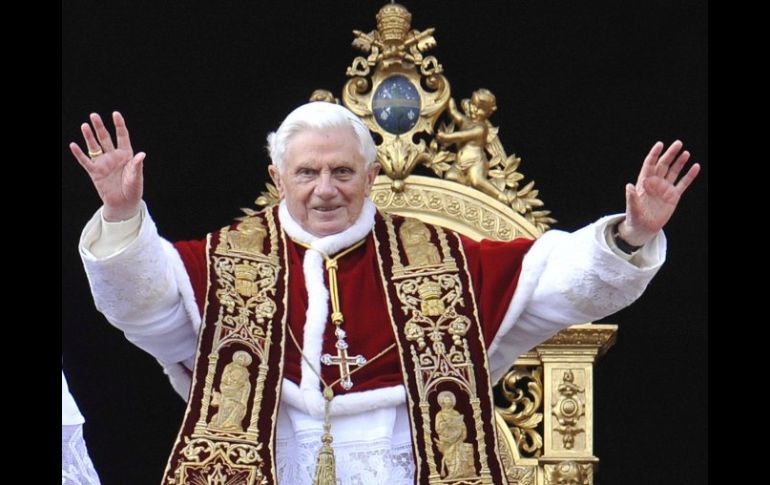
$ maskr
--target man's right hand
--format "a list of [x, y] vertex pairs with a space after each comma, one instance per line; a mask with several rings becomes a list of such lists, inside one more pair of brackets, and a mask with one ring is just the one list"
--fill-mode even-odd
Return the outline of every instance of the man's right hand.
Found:
[[84, 153], [77, 143], [70, 143], [69, 147], [74, 156], [90, 177], [104, 205], [103, 212], [104, 219], [110, 222], [115, 222], [130, 219], [138, 213], [143, 191], [143, 162], [146, 156], [143, 151], [134, 155], [125, 121], [120, 113], [116, 111], [112, 115], [116, 131], [117, 149], [113, 144], [112, 138], [99, 115], [92, 112], [90, 119], [93, 128], [87, 123], [82, 123], [81, 128], [88, 154]]

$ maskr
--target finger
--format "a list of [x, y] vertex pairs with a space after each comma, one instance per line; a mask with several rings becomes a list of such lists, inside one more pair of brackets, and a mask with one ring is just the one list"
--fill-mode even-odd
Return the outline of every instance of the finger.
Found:
[[670, 168], [668, 173], [665, 178], [668, 182], [675, 183], [682, 169], [688, 160], [689, 160], [690, 154], [688, 151], [684, 151], [677, 159], [675, 163]]
[[89, 116], [96, 133], [96, 135], [103, 150], [107, 152], [114, 150], [113, 143], [111, 137], [102, 120], [98, 113], [91, 113]]
[[74, 156], [81, 166], [90, 174], [93, 164], [91, 160], [82, 150], [76, 143], [73, 142], [69, 144], [69, 147]]
[[129, 178], [128, 182], [132, 184], [136, 183], [137, 181], [141, 180], [143, 168], [143, 162], [146, 157], [146, 152], [138, 152], [130, 162], [129, 173]]
[[115, 111], [112, 115], [114, 124], [116, 128], [116, 136], [118, 148], [132, 150], [131, 145], [129, 134], [125, 121], [121, 113]]
[[628, 217], [636, 212], [636, 208], [638, 205], [638, 195], [634, 184], [629, 183], [625, 185], [626, 197], [626, 216]]
[[671, 164], [675, 159], [677, 154], [681, 151], [683, 145], [680, 140], [675, 140], [669, 147], [665, 152], [659, 159], [656, 166], [656, 174], [662, 177], [665, 177], [668, 171]]
[[135, 171], [139, 170], [140, 171], [143, 165], [143, 163], [146, 157], [146, 153], [144, 152], [139, 152], [132, 160], [133, 164], [132, 169]]
[[640, 172], [637, 180], [637, 184], [639, 184], [646, 178], [654, 174], [655, 170], [656, 163], [661, 152], [664, 146], [663, 142], [657, 141], [652, 147], [650, 151], [647, 155], [643, 163], [642, 168]]
[[697, 176], [701, 168], [700, 164], [696, 163], [690, 167], [688, 171], [680, 180], [676, 185], [676, 187], [680, 194], [681, 194], [687, 189]]
[[89, 157], [91, 153], [98, 153], [102, 151], [102, 148], [99, 144], [92, 130], [90, 125], [87, 123], [83, 123], [81, 126], [81, 131], [83, 135], [89, 155]]

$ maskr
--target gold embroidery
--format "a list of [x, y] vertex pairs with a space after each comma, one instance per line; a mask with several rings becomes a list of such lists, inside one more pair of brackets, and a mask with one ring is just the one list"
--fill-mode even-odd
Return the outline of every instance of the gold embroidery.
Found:
[[[221, 428], [209, 428], [205, 420], [209, 413], [209, 405], [213, 403], [213, 389], [220, 353], [230, 345], [236, 344], [259, 362], [254, 401], [251, 406], [251, 417], [246, 433], [248, 439], [257, 439], [258, 435], [257, 420], [261, 406], [262, 394], [268, 370], [266, 360], [270, 349], [271, 327], [268, 323], [272, 320], [277, 308], [274, 298], [280, 268], [276, 265], [260, 261], [251, 261], [237, 257], [223, 255], [213, 257], [213, 268], [219, 288], [215, 294], [221, 305], [216, 319], [212, 350], [208, 357], [208, 367], [206, 375], [200, 417], [196, 425], [195, 436], [209, 436], [212, 431], [223, 432]], [[254, 290], [253, 294], [247, 295], [238, 290], [239, 282], [236, 271], [242, 271], [247, 267], [251, 268], [249, 272], [258, 276], [253, 286]], [[239, 431], [230, 428], [230, 433]]]
[[[199, 411], [191, 434], [181, 433], [174, 448], [182, 444], [172, 457], [164, 480], [165, 485], [188, 483], [255, 483], [264, 483], [268, 476], [274, 476], [276, 468], [266, 469], [262, 454], [264, 445], [272, 446], [271, 436], [261, 437], [258, 424], [268, 372], [268, 363], [272, 342], [274, 325], [285, 325], [285, 313], [281, 311], [282, 321], [273, 322], [281, 302], [276, 301], [277, 284], [281, 269], [278, 254], [278, 231], [273, 213], [269, 210], [240, 222], [235, 230], [226, 227], [219, 231], [216, 244], [210, 235], [208, 252], [211, 275], [210, 282], [216, 289], [214, 298], [220, 304], [206, 307], [206, 322], [214, 328], [201, 331], [211, 333], [211, 349], [205, 358], [198, 357], [198, 364], [206, 367], [202, 384], [196, 384], [197, 376], [193, 376], [193, 388], [202, 387], [202, 397], [198, 403]], [[270, 254], [263, 254], [263, 245], [269, 232]], [[222, 355], [233, 356], [223, 369], [219, 362]], [[214, 386], [219, 375], [218, 389]]]
[[[437, 344], [442, 341], [444, 331], [450, 334], [454, 345], [459, 349], [464, 347], [462, 340], [470, 327], [470, 320], [456, 311], [456, 307], [464, 305], [462, 286], [458, 274], [440, 274], [401, 280], [395, 284], [397, 295], [406, 313], [411, 315], [405, 326], [404, 332], [407, 340], [417, 341], [419, 349], [424, 349], [426, 345], [425, 336], [429, 336], [431, 341]], [[432, 311], [438, 309], [439, 304], [441, 308], [440, 312]], [[426, 306], [430, 312], [423, 311]], [[425, 288], [431, 288], [427, 293]]]
[[261, 470], [261, 459], [258, 452], [262, 447], [261, 443], [256, 445], [219, 441], [203, 438], [191, 438], [185, 437], [185, 445], [181, 452], [183, 458], [183, 463], [176, 471], [176, 480], [170, 479], [166, 481], [167, 485], [226, 483], [259, 484], [265, 483], [265, 477]]
[[[474, 395], [470, 402], [474, 415], [474, 419], [476, 426], [477, 439], [479, 443], [485, 443], [486, 437], [482, 424], [481, 413], [481, 400], [478, 395]], [[460, 261], [461, 267], [465, 274], [470, 274], [466, 257], [462, 249], [462, 242], [459, 234], [455, 233], [453, 235], [460, 250]], [[487, 446], [481, 446], [478, 451], [479, 455], [479, 459], [482, 464], [482, 476], [489, 472], [487, 450]], [[493, 456], [493, 460], [498, 463], [502, 464], [497, 443], [497, 435], [493, 425], [490, 440], [496, 444], [491, 447]], [[480, 317], [478, 313], [478, 305], [473, 291], [468, 291], [471, 300], [470, 305], [475, 321], [480, 323]], [[490, 371], [486, 351], [481, 361], [476, 364], [484, 368], [483, 374], [489, 377]], [[479, 344], [482, 348], [486, 348], [481, 332], [478, 332], [476, 336]], [[488, 403], [492, 403], [493, 400], [491, 387], [487, 387], [487, 393], [486, 398]], [[440, 238], [445, 235], [443, 229], [440, 233]]]
[[[391, 216], [386, 213], [382, 213], [383, 218], [388, 231], [388, 241], [391, 257], [393, 261], [392, 274], [392, 279], [395, 280], [414, 277], [420, 275], [427, 275], [440, 274], [450, 272], [457, 272], [458, 270], [455, 260], [450, 254], [445, 232], [440, 227], [434, 226], [437, 232], [443, 260], [437, 253], [427, 257], [434, 262], [437, 258], [441, 259], [435, 264], [425, 265], [417, 265], [412, 263], [407, 255], [407, 265], [404, 267], [399, 250], [398, 239]], [[438, 248], [431, 242], [427, 242], [431, 247], [428, 251], [432, 253]], [[415, 260], [420, 261], [422, 256], [416, 255]], [[417, 221], [418, 225], [424, 223]], [[427, 241], [431, 241], [428, 236]], [[402, 237], [402, 244], [404, 240]]]
[[248, 366], [252, 362], [252, 358], [246, 351], [238, 351], [233, 354], [232, 362], [226, 365], [222, 374], [219, 391], [214, 391], [212, 399], [211, 406], [219, 408], [218, 412], [213, 416], [209, 424], [209, 429], [215, 429], [223, 431], [229, 431], [244, 432], [242, 421], [246, 415], [248, 398], [251, 390], [250, 378]]
[[[405, 272], [398, 249], [397, 239], [392, 217], [388, 214], [383, 212], [381, 214], [387, 227], [388, 237], [388, 245], [390, 249], [390, 254], [392, 261], [394, 278], [397, 274]], [[379, 247], [379, 242], [375, 236], [375, 246]], [[382, 266], [381, 258], [379, 258], [380, 266]]]
[[441, 260], [437, 247], [430, 240], [430, 233], [426, 225], [418, 220], [409, 218], [401, 226], [399, 233], [408, 261], [408, 266], [430, 266], [440, 264]]
[[228, 230], [226, 238], [230, 252], [239, 253], [252, 255], [262, 253], [263, 251], [263, 242], [267, 232], [259, 218], [255, 217], [249, 217], [240, 223], [236, 230]]
[[423, 283], [421, 283], [417, 290], [421, 300], [421, 309], [423, 314], [429, 316], [434, 316], [441, 315], [444, 310], [444, 305], [440, 298], [440, 286], [434, 281], [426, 279]]
[[441, 409], [435, 416], [435, 431], [439, 438], [434, 438], [437, 448], [442, 455], [441, 464], [441, 477], [445, 479], [458, 479], [474, 477], [475, 473], [473, 444], [465, 442], [467, 435], [467, 428], [464, 421], [464, 416], [455, 409], [456, 397], [451, 391], [443, 391], [438, 394], [437, 400]]
[[[251, 420], [247, 432], [256, 436], [257, 426], [256, 420], [260, 409], [262, 391], [268, 370], [265, 362], [270, 349], [271, 325], [268, 325], [277, 310], [275, 299], [276, 286], [280, 269], [277, 265], [260, 261], [251, 261], [236, 257], [214, 256], [213, 268], [219, 287], [215, 295], [220, 303], [212, 349], [208, 359], [208, 365], [200, 420], [196, 426], [196, 432], [205, 433], [206, 424], [204, 420], [207, 415], [220, 352], [234, 343], [243, 348], [259, 362], [255, 398], [251, 414]], [[247, 295], [240, 291], [237, 272], [250, 267], [249, 273], [258, 276], [252, 287], [254, 291]]]
[[257, 287], [256, 282], [257, 276], [257, 272], [256, 268], [247, 263], [243, 264], [239, 264], [235, 265], [235, 289], [240, 295], [248, 297], [256, 296], [257, 292]]
[[[391, 218], [383, 215], [394, 260], [392, 281], [401, 310], [408, 316], [401, 330], [406, 340], [415, 344], [408, 349], [415, 369], [414, 375], [419, 397], [418, 405], [422, 419], [422, 434], [428, 443], [434, 440], [441, 454], [440, 458], [435, 456], [433, 446], [426, 446], [424, 450], [429, 471], [429, 483], [445, 483], [444, 480], [472, 480], [476, 483], [491, 484], [492, 478], [487, 458], [480, 399], [477, 394], [474, 365], [466, 336], [472, 323], [470, 319], [457, 310], [466, 305], [465, 294], [456, 261], [451, 255], [446, 233], [434, 225], [444, 258], [440, 260], [438, 249], [416, 224], [411, 223], [407, 230], [400, 229], [399, 233], [408, 261], [408, 267], [398, 267], [397, 251], [392, 245], [397, 241], [395, 227]], [[473, 442], [466, 443], [467, 431], [463, 416], [454, 409], [458, 397], [470, 405], [472, 413], [471, 421], [475, 434]], [[439, 383], [444, 390], [439, 393], [439, 403], [443, 403], [441, 411], [432, 420], [430, 409], [430, 395], [438, 391]], [[424, 252], [416, 249], [429, 243], [434, 253], [429, 261], [439, 263], [432, 266], [415, 266], [415, 262], [425, 263]], [[480, 465], [480, 470], [476, 471], [476, 459]], [[413, 246], [410, 250], [406, 249], [407, 242]], [[417, 223], [427, 230], [427, 226]]]

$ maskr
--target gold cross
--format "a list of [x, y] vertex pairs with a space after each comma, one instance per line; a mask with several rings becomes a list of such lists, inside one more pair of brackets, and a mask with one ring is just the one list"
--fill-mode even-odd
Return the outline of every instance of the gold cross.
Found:
[[326, 365], [338, 365], [340, 372], [340, 384], [343, 389], [349, 390], [353, 384], [350, 378], [350, 366], [362, 366], [366, 364], [367, 360], [362, 355], [348, 356], [347, 350], [348, 346], [344, 339], [344, 332], [338, 329], [338, 333], [342, 333], [342, 336], [338, 335], [338, 340], [336, 344], [337, 351], [337, 355], [325, 354], [321, 356], [321, 362]]

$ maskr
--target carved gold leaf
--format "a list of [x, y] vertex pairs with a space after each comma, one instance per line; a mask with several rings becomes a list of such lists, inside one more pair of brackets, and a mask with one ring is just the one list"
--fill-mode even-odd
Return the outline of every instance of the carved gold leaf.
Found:
[[542, 455], [543, 443], [541, 424], [543, 420], [542, 406], [544, 389], [543, 384], [543, 367], [528, 368], [516, 366], [503, 377], [499, 387], [500, 393], [508, 403], [507, 407], [496, 407], [497, 411], [509, 427], [512, 433], [519, 451], [522, 455], [530, 457], [538, 457]]

